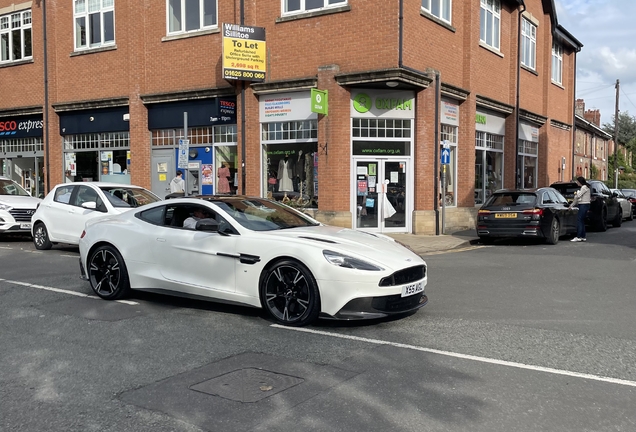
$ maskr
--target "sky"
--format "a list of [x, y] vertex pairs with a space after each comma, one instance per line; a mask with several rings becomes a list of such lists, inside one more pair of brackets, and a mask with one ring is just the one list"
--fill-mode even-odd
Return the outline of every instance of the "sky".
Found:
[[584, 45], [582, 49], [577, 55], [577, 74], [576, 97], [585, 100], [586, 109], [599, 109], [601, 114], [601, 124], [611, 122], [615, 111], [616, 96], [615, 81], [620, 79], [619, 94], [619, 112], [627, 112], [632, 116], [636, 115], [636, 27], [633, 20], [636, 15], [636, 0], [555, 0], [558, 23], [562, 26]]

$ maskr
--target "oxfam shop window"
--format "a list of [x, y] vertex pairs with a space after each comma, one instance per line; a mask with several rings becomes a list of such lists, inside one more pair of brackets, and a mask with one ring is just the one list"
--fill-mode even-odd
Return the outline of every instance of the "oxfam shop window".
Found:
[[262, 177], [263, 195], [296, 207], [318, 207], [318, 164], [317, 141], [317, 114], [311, 112], [310, 92], [295, 92], [261, 96], [259, 103], [261, 127], [261, 140], [263, 155]]
[[459, 105], [448, 100], [442, 100], [440, 116], [441, 130], [441, 136], [440, 155], [445, 150], [450, 152], [449, 164], [445, 165], [440, 165], [440, 207], [442, 203], [443, 198], [445, 206], [457, 206], [456, 182], [457, 176], [457, 150], [458, 136], [459, 114]]
[[102, 181], [126, 184], [130, 184], [131, 159], [130, 154], [130, 136], [128, 130], [128, 121], [124, 120], [124, 115], [128, 113], [128, 107], [117, 107], [104, 109], [67, 112], [60, 112], [60, 132], [63, 137], [64, 153], [64, 173], [66, 182], [77, 181]]
[[475, 172], [475, 188], [474, 197], [476, 205], [483, 204], [485, 201], [494, 191], [503, 187], [504, 164], [504, 151], [505, 117], [490, 113], [477, 111], [476, 116]]

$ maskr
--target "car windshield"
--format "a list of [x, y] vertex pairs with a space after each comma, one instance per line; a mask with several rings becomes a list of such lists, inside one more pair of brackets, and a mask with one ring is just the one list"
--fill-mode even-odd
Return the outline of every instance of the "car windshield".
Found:
[[502, 193], [496, 193], [491, 196], [485, 204], [484, 207], [491, 206], [507, 206], [530, 205], [534, 205], [537, 196], [533, 193], [525, 192], [504, 192]]
[[255, 231], [267, 231], [300, 227], [314, 226], [318, 225], [316, 222], [296, 211], [282, 204], [264, 199], [254, 198], [240, 198], [219, 201], [215, 201], [215, 204], [232, 216], [239, 224], [248, 229]]
[[622, 191], [625, 196], [628, 197], [636, 197], [636, 190], [624, 189]]
[[0, 179], [0, 195], [26, 196], [30, 196], [30, 194], [26, 192], [23, 188], [12, 180], [4, 179]]
[[116, 208], [132, 208], [159, 201], [160, 199], [149, 191], [142, 188], [127, 187], [123, 185], [121, 186], [104, 186], [100, 187], [109, 202]]

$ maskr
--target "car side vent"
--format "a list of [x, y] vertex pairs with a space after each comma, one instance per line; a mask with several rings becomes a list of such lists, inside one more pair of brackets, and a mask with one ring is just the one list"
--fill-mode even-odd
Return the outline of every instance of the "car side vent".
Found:
[[398, 271], [391, 275], [380, 280], [379, 286], [389, 286], [402, 285], [410, 283], [419, 280], [423, 279], [426, 275], [426, 266], [421, 265], [419, 266], [412, 267]]
[[309, 237], [303, 236], [299, 236], [299, 238], [310, 240], [318, 241], [333, 244], [337, 244], [337, 242], [331, 240], [319, 238]]

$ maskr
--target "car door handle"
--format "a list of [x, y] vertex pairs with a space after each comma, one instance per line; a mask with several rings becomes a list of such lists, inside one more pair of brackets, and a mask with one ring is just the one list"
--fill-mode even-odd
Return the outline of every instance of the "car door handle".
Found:
[[166, 239], [162, 238], [157, 238], [155, 239], [159, 242], [166, 242]]

